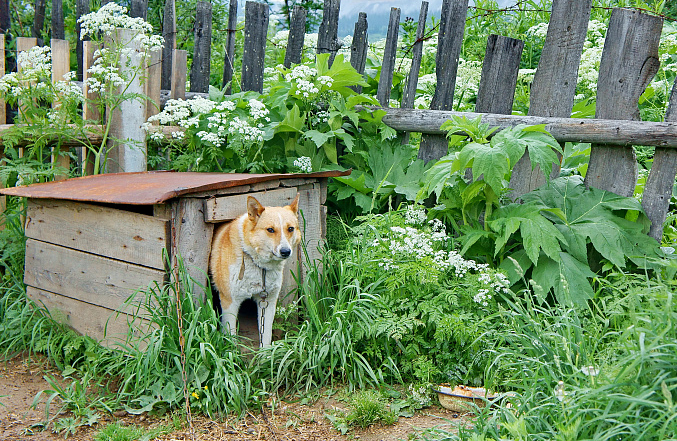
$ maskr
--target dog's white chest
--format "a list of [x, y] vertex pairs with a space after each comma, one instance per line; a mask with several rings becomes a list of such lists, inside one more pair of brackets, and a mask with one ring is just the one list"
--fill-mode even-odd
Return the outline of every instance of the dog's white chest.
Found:
[[255, 265], [249, 258], [248, 261], [242, 261], [238, 264], [231, 265], [230, 272], [230, 277], [231, 297], [243, 300], [251, 298], [257, 299], [263, 297], [264, 290], [267, 296], [275, 296], [279, 293], [282, 284], [283, 266], [279, 268], [263, 270]]

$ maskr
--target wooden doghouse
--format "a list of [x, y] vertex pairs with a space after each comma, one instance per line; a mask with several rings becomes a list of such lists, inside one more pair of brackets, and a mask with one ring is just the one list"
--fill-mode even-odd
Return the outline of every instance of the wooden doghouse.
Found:
[[[139, 289], [167, 279], [165, 249], [173, 266], [181, 256], [189, 274], [196, 282], [193, 292], [197, 301], [205, 295], [202, 287], [208, 283], [207, 272], [214, 224], [231, 220], [246, 212], [247, 195], [255, 196], [263, 205], [280, 206], [290, 203], [298, 192], [303, 242], [311, 259], [320, 257], [318, 249], [325, 236], [327, 178], [341, 174], [332, 172], [306, 174], [247, 174], [143, 172], [99, 175], [0, 190], [3, 194], [27, 197], [25, 281], [29, 298], [43, 305], [56, 317], [80, 332], [111, 345], [124, 340], [129, 330], [130, 313], [136, 310], [134, 303], [144, 299]], [[302, 279], [305, 271], [298, 258], [303, 253], [300, 247], [286, 267]], [[296, 285], [292, 274], [286, 274], [280, 304], [291, 302], [290, 296], [284, 297]], [[134, 302], [124, 302], [137, 292]]]

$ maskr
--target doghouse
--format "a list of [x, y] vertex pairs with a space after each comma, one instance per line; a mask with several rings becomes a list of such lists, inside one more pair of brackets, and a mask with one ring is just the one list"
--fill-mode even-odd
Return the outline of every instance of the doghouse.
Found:
[[[207, 271], [214, 225], [234, 219], [246, 211], [246, 196], [253, 195], [264, 205], [287, 205], [300, 193], [299, 208], [303, 239], [298, 251], [287, 267], [301, 281], [304, 276], [304, 266], [300, 264], [303, 245], [311, 259], [319, 258], [319, 247], [325, 238], [327, 179], [343, 173], [327, 172], [308, 174], [242, 174], [159, 172], [142, 172], [99, 175], [0, 190], [2, 194], [27, 197], [25, 280], [29, 297], [47, 308], [53, 316], [80, 332], [110, 345], [124, 341], [135, 305], [125, 301], [137, 292], [134, 302], [144, 299], [138, 289], [167, 280], [167, 255], [172, 267], [181, 257], [189, 275], [196, 281], [193, 291], [197, 301], [205, 295], [201, 287], [208, 286]], [[279, 303], [284, 306], [295, 299], [284, 294], [292, 292], [296, 282], [290, 273], [286, 275]]]

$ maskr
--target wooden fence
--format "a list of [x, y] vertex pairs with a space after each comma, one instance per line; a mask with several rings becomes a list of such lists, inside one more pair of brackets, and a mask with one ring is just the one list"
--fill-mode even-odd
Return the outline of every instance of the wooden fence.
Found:
[[[511, 114], [523, 42], [506, 36], [489, 35], [475, 112], [463, 114], [471, 118], [481, 114], [484, 122], [505, 127], [521, 123], [545, 124], [559, 142], [570, 141], [593, 142], [585, 184], [627, 196], [632, 195], [638, 177], [637, 162], [632, 145], [655, 145], [656, 149], [642, 204], [652, 222], [651, 235], [660, 240], [677, 171], [677, 95], [673, 92], [664, 123], [639, 122], [638, 99], [658, 69], [658, 46], [663, 22], [660, 18], [629, 9], [613, 9], [602, 57], [598, 84], [596, 119], [570, 119], [581, 57], [591, 10], [591, 0], [553, 0], [551, 18], [539, 65], [531, 89], [529, 114], [522, 118]], [[469, 0], [444, 0], [440, 16], [436, 62], [436, 90], [429, 110], [412, 110], [420, 65], [428, 2], [422, 2], [416, 41], [412, 49], [412, 63], [400, 109], [387, 109], [386, 124], [400, 131], [423, 133], [419, 157], [427, 161], [438, 159], [447, 153], [447, 141], [438, 126], [450, 117]], [[156, 103], [164, 101], [163, 97], [185, 97], [186, 53], [176, 49], [176, 13], [174, 0], [166, 0], [164, 9], [165, 41], [160, 68], [151, 69], [145, 92]], [[245, 6], [244, 47], [242, 58], [241, 90], [262, 91], [264, 60], [269, 9], [267, 5], [250, 1]], [[198, 2], [195, 25], [195, 51], [190, 72], [190, 90], [194, 93], [207, 93], [210, 73], [211, 10], [209, 2]], [[400, 10], [392, 7], [377, 98], [386, 109], [389, 103], [400, 19]], [[337, 30], [340, 0], [325, 0], [316, 52], [335, 55], [340, 48]], [[546, 180], [539, 169], [533, 170], [526, 154], [514, 168], [510, 184], [514, 199], [543, 184]], [[305, 30], [305, 11], [299, 7], [293, 10], [285, 66], [300, 62]], [[351, 48], [351, 64], [362, 74], [365, 68], [368, 24], [366, 14], [360, 12]], [[223, 81], [224, 86], [233, 79], [237, 0], [230, 0], [230, 15]], [[146, 106], [144, 110], [127, 117], [120, 123], [136, 127], [157, 110], [157, 106]], [[127, 164], [124, 155], [118, 155], [112, 171], [133, 171], [146, 164]], [[92, 50], [84, 43], [82, 61], [83, 74]], [[127, 138], [130, 128], [121, 125], [119, 138]], [[19, 51], [28, 46], [27, 39], [17, 39]], [[132, 11], [144, 10], [137, 0], [132, 0]]]

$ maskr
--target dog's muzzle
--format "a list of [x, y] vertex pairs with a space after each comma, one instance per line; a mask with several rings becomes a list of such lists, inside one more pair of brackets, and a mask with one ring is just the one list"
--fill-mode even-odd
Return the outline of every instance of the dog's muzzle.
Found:
[[292, 252], [290, 248], [288, 248], [284, 247], [286, 248], [281, 248], [279, 252], [281, 257], [286, 259], [286, 258], [290, 257], [290, 256]]

